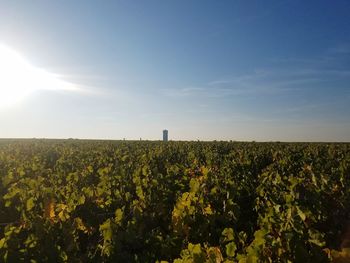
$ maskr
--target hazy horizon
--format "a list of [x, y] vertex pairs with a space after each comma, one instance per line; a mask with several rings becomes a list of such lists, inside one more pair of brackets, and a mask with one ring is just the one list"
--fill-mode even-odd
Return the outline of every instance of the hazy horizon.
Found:
[[1, 0], [0, 8], [0, 138], [62, 138], [128, 140], [161, 140], [163, 128], [169, 129], [169, 140], [298, 141], [350, 142], [350, 1], [253, 1], [248, 3], [244, 1], [103, 1], [37, 1], [33, 2]]

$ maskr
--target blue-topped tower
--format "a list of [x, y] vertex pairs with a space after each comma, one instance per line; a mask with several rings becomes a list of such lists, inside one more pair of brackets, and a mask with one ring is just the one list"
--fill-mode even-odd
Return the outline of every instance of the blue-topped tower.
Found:
[[168, 141], [168, 130], [164, 129], [163, 132], [163, 141], [166, 142]]

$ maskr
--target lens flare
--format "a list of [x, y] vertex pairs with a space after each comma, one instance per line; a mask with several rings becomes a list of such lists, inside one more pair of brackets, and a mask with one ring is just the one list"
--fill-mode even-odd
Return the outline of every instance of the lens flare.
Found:
[[18, 53], [10, 48], [0, 44], [0, 108], [3, 108], [13, 106], [21, 101], [34, 92], [42, 90], [61, 90], [76, 91], [80, 89], [73, 84], [62, 80], [59, 76], [46, 71], [46, 70], [35, 67], [29, 63]]

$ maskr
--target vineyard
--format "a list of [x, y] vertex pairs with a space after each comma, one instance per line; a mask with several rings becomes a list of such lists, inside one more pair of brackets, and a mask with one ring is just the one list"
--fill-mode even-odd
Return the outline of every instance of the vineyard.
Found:
[[183, 142], [119, 141], [44, 140], [0, 140], [0, 262], [222, 262], [256, 263], [254, 262], [350, 262], [350, 144], [300, 143]]

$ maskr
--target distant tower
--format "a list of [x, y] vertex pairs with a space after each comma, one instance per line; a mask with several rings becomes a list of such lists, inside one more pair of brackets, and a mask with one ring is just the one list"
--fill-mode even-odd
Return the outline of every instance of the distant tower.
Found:
[[168, 141], [168, 130], [163, 130], [163, 141], [166, 142]]

